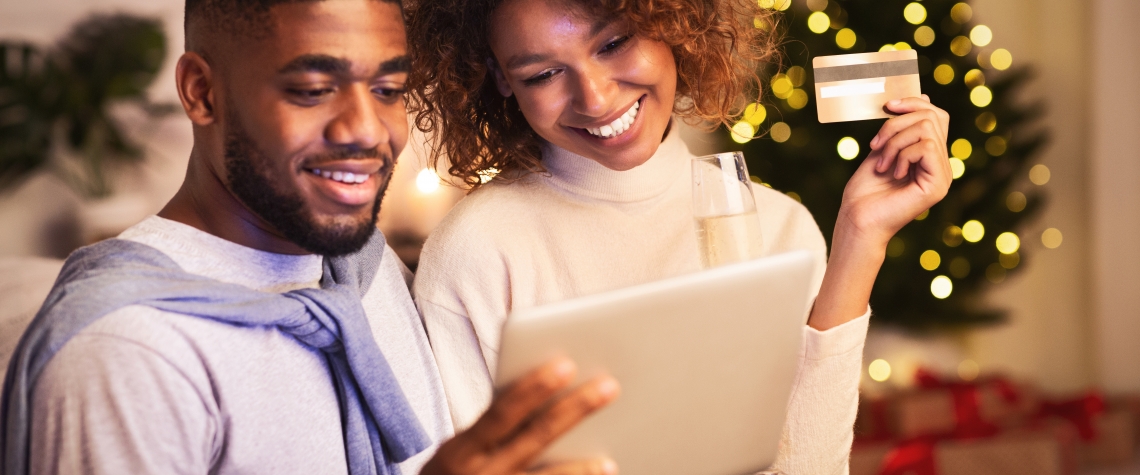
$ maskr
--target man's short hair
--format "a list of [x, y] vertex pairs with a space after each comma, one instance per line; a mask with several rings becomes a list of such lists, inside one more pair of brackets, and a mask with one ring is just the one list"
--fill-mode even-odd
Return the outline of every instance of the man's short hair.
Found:
[[[186, 50], [202, 52], [202, 43], [196, 35], [203, 34], [210, 35], [225, 34], [245, 37], [260, 38], [271, 33], [267, 16], [271, 8], [280, 4], [324, 1], [326, 0], [185, 0], [184, 25]], [[401, 0], [375, 0], [396, 4], [402, 6]]]

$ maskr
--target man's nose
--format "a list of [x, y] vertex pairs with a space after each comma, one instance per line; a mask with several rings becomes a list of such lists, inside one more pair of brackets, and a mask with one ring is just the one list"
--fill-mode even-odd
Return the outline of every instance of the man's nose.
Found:
[[595, 70], [586, 70], [576, 76], [576, 82], [574, 94], [573, 109], [576, 113], [590, 117], [599, 117], [610, 112], [613, 102], [616, 98], [617, 84]]
[[379, 115], [379, 106], [368, 85], [360, 84], [344, 88], [338, 98], [338, 108], [336, 116], [328, 125], [325, 132], [326, 140], [331, 144], [363, 150], [371, 149], [388, 140], [387, 131]]

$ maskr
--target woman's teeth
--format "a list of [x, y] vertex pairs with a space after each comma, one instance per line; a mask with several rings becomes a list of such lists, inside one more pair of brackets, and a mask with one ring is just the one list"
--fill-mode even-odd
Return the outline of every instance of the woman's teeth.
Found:
[[639, 108], [639, 103], [635, 102], [623, 115], [609, 124], [596, 128], [589, 128], [585, 129], [592, 135], [604, 138], [611, 138], [622, 134], [629, 129], [633, 123]]
[[333, 171], [324, 171], [317, 169], [311, 169], [310, 172], [315, 175], [338, 182], [349, 184], [361, 184], [368, 180], [369, 174], [358, 174], [349, 172]]

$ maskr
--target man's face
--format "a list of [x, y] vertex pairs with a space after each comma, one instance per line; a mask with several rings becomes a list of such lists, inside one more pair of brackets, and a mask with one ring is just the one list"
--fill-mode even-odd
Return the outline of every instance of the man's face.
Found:
[[391, 175], [395, 159], [404, 146], [408, 132], [403, 94], [408, 66], [405, 33], [400, 9], [396, 4], [367, 0], [285, 3], [270, 9], [272, 35], [248, 45], [239, 45], [226, 57], [218, 110], [224, 139], [224, 180], [232, 193], [251, 211], [288, 240], [309, 251], [326, 255], [344, 254], [359, 249], [374, 232], [379, 203]]

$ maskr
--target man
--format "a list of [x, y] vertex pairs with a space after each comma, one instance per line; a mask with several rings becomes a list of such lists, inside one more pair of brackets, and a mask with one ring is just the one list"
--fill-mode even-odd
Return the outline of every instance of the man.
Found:
[[[617, 395], [616, 381], [600, 377], [557, 398], [574, 378], [572, 362], [553, 361], [507, 389], [473, 428], [449, 440], [451, 425], [433, 358], [408, 290], [405, 271], [374, 230], [380, 200], [408, 132], [402, 95], [408, 64], [400, 4], [375, 0], [186, 0], [186, 52], [177, 63], [177, 87], [195, 136], [185, 184], [162, 211], [110, 241], [79, 251], [68, 260], [55, 289], [22, 342], [5, 383], [0, 436], [4, 473], [174, 474], [299, 473], [507, 474], [523, 472], [554, 439]], [[589, 474], [614, 473], [612, 461], [589, 460], [542, 468], [541, 473]]]

